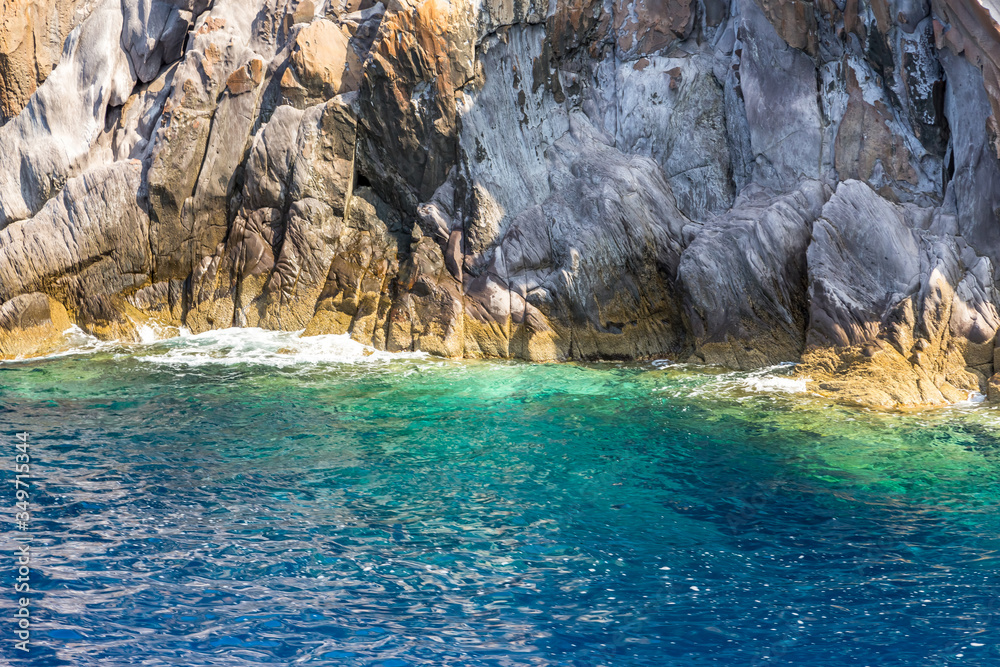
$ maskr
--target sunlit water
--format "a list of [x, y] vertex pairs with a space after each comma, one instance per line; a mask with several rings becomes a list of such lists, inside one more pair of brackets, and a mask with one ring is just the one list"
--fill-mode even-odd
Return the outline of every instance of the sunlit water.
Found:
[[4, 661], [37, 665], [348, 665], [389, 667], [455, 665], [1000, 665], [1000, 411], [982, 403], [902, 416], [843, 407], [809, 396], [784, 368], [739, 375], [665, 364], [593, 365], [455, 361], [374, 353], [343, 338], [227, 331], [128, 347], [83, 342], [86, 352], [37, 361], [0, 364], [0, 390], [5, 506], [13, 505], [14, 432], [29, 431], [33, 461], [33, 646], [30, 660], [21, 659], [13, 644], [13, 508], [5, 518], [2, 641]]

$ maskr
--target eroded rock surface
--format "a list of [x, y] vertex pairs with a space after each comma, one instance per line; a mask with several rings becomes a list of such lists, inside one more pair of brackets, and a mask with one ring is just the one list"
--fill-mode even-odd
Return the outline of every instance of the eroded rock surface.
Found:
[[996, 347], [1000, 240], [1000, 32], [994, 10], [973, 0], [736, 0], [567, 0], [513, 3], [496, 0], [158, 0], [15, 0], [0, 17], [0, 356], [23, 356], [55, 350], [70, 323], [103, 337], [129, 338], [145, 320], [200, 331], [234, 325], [343, 334], [385, 350], [422, 350], [441, 355], [555, 360], [665, 358], [748, 369], [794, 360], [818, 392], [881, 406], [939, 404], [1000, 385]]

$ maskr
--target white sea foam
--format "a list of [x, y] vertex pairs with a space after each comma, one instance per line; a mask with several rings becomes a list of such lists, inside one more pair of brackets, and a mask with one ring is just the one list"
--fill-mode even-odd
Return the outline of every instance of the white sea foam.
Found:
[[139, 342], [143, 344], [149, 344], [191, 333], [184, 328], [168, 327], [152, 322], [136, 324], [136, 330], [139, 337]]
[[181, 335], [146, 345], [139, 344], [133, 352], [138, 360], [152, 363], [191, 366], [251, 364], [284, 367], [297, 365], [343, 363], [351, 364], [381, 362], [403, 358], [424, 358], [425, 353], [392, 353], [380, 351], [352, 340], [347, 334], [335, 335], [301, 336], [302, 332], [281, 332], [252, 328], [230, 328], [193, 335], [182, 329]]
[[803, 393], [807, 391], [808, 378], [791, 377], [772, 374], [775, 369], [763, 369], [763, 371], [755, 372], [737, 380], [738, 384], [752, 391], [757, 392]]
[[76, 325], [72, 325], [62, 333], [66, 341], [64, 346], [49, 354], [36, 357], [18, 358], [6, 360], [0, 359], [0, 363], [15, 363], [56, 358], [80, 354], [90, 354], [107, 348], [114, 345], [86, 333]]
[[282, 367], [299, 365], [376, 363], [397, 359], [425, 358], [427, 354], [420, 352], [391, 353], [380, 351], [352, 340], [347, 334], [337, 335], [302, 336], [302, 332], [281, 332], [252, 328], [228, 328], [195, 335], [185, 328], [160, 327], [144, 324], [136, 327], [139, 337], [139, 342], [103, 341], [85, 332], [74, 324], [64, 332], [65, 346], [51, 354], [0, 363], [14, 363], [80, 355], [89, 355], [101, 352], [132, 357], [144, 362], [171, 365], [194, 366], [252, 364]]
[[975, 406], [985, 402], [987, 398], [986, 395], [975, 391], [967, 392], [968, 398], [964, 400], [957, 401], [951, 404], [954, 407], [960, 408], [965, 407]]
[[807, 386], [810, 378], [792, 377], [788, 374], [796, 364], [787, 362], [778, 365], [767, 367], [750, 372], [730, 373], [720, 376], [720, 380], [731, 388], [758, 393], [804, 393], [808, 391]]
[[66, 339], [68, 344], [68, 350], [60, 354], [72, 354], [82, 352], [90, 352], [105, 348], [111, 344], [83, 331], [81, 328], [73, 323], [69, 328], [63, 331], [63, 335]]
[[[732, 395], [737, 396], [751, 394], [795, 394], [808, 392], [807, 384], [810, 378], [790, 377], [790, 370], [796, 365], [790, 362], [747, 372], [726, 372], [715, 375], [706, 380], [706, 375], [697, 374], [689, 381], [680, 381], [676, 384], [663, 387], [659, 390], [677, 395], [694, 396], [704, 395], [709, 396]], [[698, 371], [705, 369], [687, 365], [674, 367]], [[670, 366], [654, 363], [658, 370], [665, 370]]]

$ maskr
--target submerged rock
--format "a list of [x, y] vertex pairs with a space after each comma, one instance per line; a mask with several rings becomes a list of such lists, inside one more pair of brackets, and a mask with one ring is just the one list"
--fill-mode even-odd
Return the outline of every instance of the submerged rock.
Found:
[[944, 403], [1000, 386], [994, 352], [1000, 319], [996, 267], [1000, 255], [1000, 29], [989, 9], [974, 0], [819, 2], [788, 0], [503, 3], [498, 1], [126, 0], [63, 3], [29, 0], [4, 7], [0, 21], [0, 356], [50, 351], [71, 323], [99, 337], [132, 337], [145, 320], [199, 331], [236, 326], [346, 334], [379, 349], [538, 360], [674, 358], [746, 369], [794, 360], [817, 392], [883, 406]]

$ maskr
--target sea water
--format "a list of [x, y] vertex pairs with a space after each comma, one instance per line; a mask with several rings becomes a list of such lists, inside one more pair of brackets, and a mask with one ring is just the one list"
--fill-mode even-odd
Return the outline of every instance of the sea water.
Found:
[[[909, 414], [868, 411], [813, 397], [786, 366], [745, 374], [668, 363], [564, 364], [450, 360], [376, 352], [342, 337], [229, 330], [130, 345], [98, 343], [79, 334], [79, 347], [57, 358], [0, 364], [0, 402], [5, 534], [0, 646], [6, 664], [95, 666], [140, 665], [576, 666], [619, 665], [1000, 665], [1000, 409], [974, 403]], [[31, 655], [14, 649], [14, 445], [17, 432], [28, 432], [31, 449]]]

